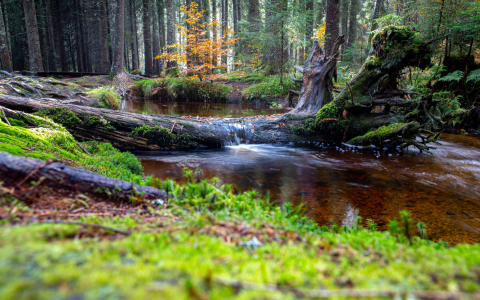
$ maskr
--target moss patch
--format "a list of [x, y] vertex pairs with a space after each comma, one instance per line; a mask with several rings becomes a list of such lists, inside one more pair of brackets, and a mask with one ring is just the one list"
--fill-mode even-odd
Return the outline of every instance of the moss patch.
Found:
[[178, 146], [184, 148], [193, 148], [197, 147], [197, 143], [191, 140], [193, 138], [187, 134], [175, 134], [171, 133], [169, 129], [156, 125], [151, 126], [147, 125], [142, 126], [137, 128], [131, 134], [142, 137], [147, 138], [147, 144], [153, 144], [157, 145], [162, 148], [167, 148], [173, 146]]
[[101, 87], [99, 88], [93, 89], [89, 91], [87, 93], [89, 97], [99, 100], [98, 104], [97, 105], [98, 107], [111, 109], [118, 110], [120, 107], [121, 100], [121, 96], [111, 87]]
[[65, 107], [55, 107], [57, 108], [52, 108], [41, 110], [34, 114], [43, 117], [47, 117], [49, 118], [56, 123], [61, 124], [67, 128], [71, 128], [75, 126], [81, 122], [80, 120], [69, 108]]

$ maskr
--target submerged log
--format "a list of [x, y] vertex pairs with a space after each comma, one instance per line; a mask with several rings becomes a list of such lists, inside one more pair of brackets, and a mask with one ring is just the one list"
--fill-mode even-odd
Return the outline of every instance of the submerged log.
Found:
[[166, 193], [165, 192], [152, 187], [138, 185], [125, 181], [102, 176], [92, 172], [67, 166], [58, 162], [50, 161], [45, 162], [40, 160], [24, 158], [0, 152], [0, 178], [6, 186], [16, 188], [22, 188], [23, 183], [43, 178], [42, 184], [61, 189], [64, 189], [102, 196], [116, 200], [129, 202], [132, 196], [146, 200], [166, 199]]

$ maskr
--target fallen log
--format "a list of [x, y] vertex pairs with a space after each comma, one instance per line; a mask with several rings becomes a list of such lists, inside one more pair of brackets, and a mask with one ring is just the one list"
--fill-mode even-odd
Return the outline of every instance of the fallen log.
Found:
[[43, 178], [42, 184], [61, 189], [66, 189], [99, 196], [103, 196], [118, 201], [130, 201], [131, 197], [137, 197], [148, 200], [166, 199], [166, 193], [165, 192], [152, 187], [138, 185], [125, 181], [102, 176], [92, 172], [67, 166], [61, 163], [50, 160], [46, 162], [39, 160], [20, 157], [0, 152], [0, 177], [4, 185], [8, 187], [13, 186], [14, 189], [21, 188], [24, 183]]
[[[52, 110], [51, 118], [58, 123], [62, 123], [75, 138], [80, 141], [89, 141], [108, 142], [117, 148], [128, 150], [159, 150], [193, 148], [197, 146], [215, 148], [227, 144], [240, 142], [255, 143], [284, 143], [305, 141], [314, 138], [318, 140], [325, 140], [325, 136], [315, 136], [301, 137], [298, 130], [308, 118], [314, 119], [313, 115], [277, 115], [232, 119], [190, 118], [174, 116], [152, 115], [141, 114], [69, 104], [65, 102], [0, 95], [0, 105], [15, 110], [27, 112], [33, 112], [45, 110]], [[76, 123], [71, 122], [65, 123], [63, 117], [56, 117], [54, 109], [66, 109], [79, 119]], [[143, 130], [141, 134], [134, 134], [137, 129], [143, 126], [148, 126], [152, 131]], [[165, 143], [165, 139], [176, 140], [182, 139], [182, 144], [170, 143]], [[162, 128], [166, 129], [168, 133], [163, 132]]]

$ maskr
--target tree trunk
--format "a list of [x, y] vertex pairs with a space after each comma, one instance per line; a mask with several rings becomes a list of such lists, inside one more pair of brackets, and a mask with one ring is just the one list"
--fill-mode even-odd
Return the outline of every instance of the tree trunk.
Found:
[[376, 0], [373, 14], [372, 22], [372, 26], [370, 31], [374, 31], [377, 27], [377, 25], [375, 21], [377, 19], [380, 17], [380, 10], [383, 4], [383, 0]]
[[334, 45], [333, 51], [333, 55], [329, 56], [324, 54], [317, 40], [315, 41], [303, 70], [303, 86], [300, 92], [298, 103], [294, 110], [291, 111], [292, 114], [296, 114], [300, 113], [305, 114], [311, 114], [315, 113], [332, 100], [332, 95], [333, 85], [332, 80], [335, 75], [336, 63], [339, 55], [338, 50], [340, 46], [344, 41], [344, 37], [340, 36]]
[[76, 0], [75, 3], [76, 7], [75, 20], [75, 25], [77, 34], [75, 36], [76, 40], [76, 44], [78, 72], [84, 72], [88, 71], [84, 69], [86, 57], [86, 55], [84, 52], [85, 39], [84, 41], [85, 34], [83, 30], [83, 25], [80, 19], [81, 12], [82, 10], [80, 2], [80, 0]]
[[[350, 0], [340, 0], [340, 9], [341, 29], [341, 34], [345, 36], [345, 40], [348, 41], [348, 30], [349, 12]], [[342, 54], [344, 52], [343, 51], [347, 45], [345, 44], [341, 46], [342, 50]]]
[[317, 11], [316, 19], [316, 23], [319, 27], [322, 26], [324, 17], [325, 15], [325, 0], [321, 0], [317, 2], [316, 1], [315, 7], [316, 7], [315, 11]]
[[152, 31], [152, 36], [153, 48], [152, 46], [153, 54], [153, 73], [159, 76], [162, 70], [161, 65], [161, 60], [159, 59], [155, 59], [155, 57], [160, 55], [161, 53], [160, 37], [159, 20], [157, 8], [157, 0], [151, 0], [152, 14], [153, 21], [152, 23], [153, 33]]
[[27, 37], [28, 48], [29, 62], [29, 69], [32, 71], [43, 71], [43, 65], [42, 61], [40, 44], [38, 27], [35, 8], [35, 4], [34, 0], [23, 0], [23, 4], [25, 16], [26, 29]]
[[3, 69], [9, 72], [12, 72], [12, 65], [11, 61], [9, 48], [8, 45], [7, 36], [3, 15], [3, 10], [1, 4], [0, 7], [0, 56]]
[[330, 57], [333, 53], [332, 51], [336, 40], [339, 35], [339, 0], [327, 0], [326, 22], [326, 26], [325, 37], [326, 35], [325, 44], [325, 54]]
[[306, 14], [307, 18], [306, 31], [307, 47], [309, 47], [310, 48], [313, 44], [313, 40], [314, 20], [314, 16], [313, 12], [314, 6], [314, 1], [312, 0], [306, 0]]
[[[222, 0], [222, 37], [223, 39], [227, 38], [225, 36], [227, 32], [228, 28], [228, 0]], [[227, 55], [223, 55], [221, 59], [222, 59], [222, 65], [227, 65]]]
[[357, 15], [359, 8], [359, 0], [351, 0], [349, 14], [349, 22], [348, 31], [347, 48], [351, 48], [356, 40], [357, 32], [357, 25], [358, 27], [357, 20]]
[[138, 70], [139, 68], [139, 58], [138, 47], [137, 30], [136, 9], [135, 0], [130, 0], [130, 21], [132, 37], [131, 43], [132, 61], [132, 69], [134, 70]]
[[57, 37], [58, 35], [60, 53], [61, 67], [64, 72], [68, 71], [67, 58], [66, 60], [65, 46], [63, 24], [62, 12], [61, 9], [60, 0], [56, 0], [57, 8], [57, 16], [58, 26], [54, 26], [57, 30]]
[[123, 72], [124, 48], [124, 0], [109, 0], [111, 1], [115, 1], [115, 5], [112, 6], [115, 8], [114, 14], [115, 12], [115, 25], [113, 29], [114, 42], [113, 53], [112, 67], [111, 72], [111, 78]]
[[[175, 32], [174, 9], [173, 0], [166, 0], [167, 23], [167, 45], [171, 45], [175, 44]], [[176, 62], [174, 61], [168, 61], [167, 66], [168, 69], [176, 67]], [[172, 53], [176, 51], [172, 48], [168, 48], [168, 53]]]
[[58, 189], [67, 189], [93, 195], [102, 196], [106, 198], [114, 197], [115, 201], [120, 201], [131, 202], [130, 197], [135, 196], [139, 196], [146, 200], [166, 199], [166, 192], [147, 186], [142, 186], [121, 180], [107, 177], [88, 171], [71, 167], [58, 162], [46, 162], [36, 159], [32, 159], [11, 155], [0, 151], [0, 175], [6, 186], [13, 187], [23, 180], [28, 177], [28, 183], [33, 180], [37, 181], [43, 177], [42, 185], [46, 185]]
[[151, 30], [150, 9], [150, 0], [143, 0], [143, 23], [144, 43], [144, 47], [145, 53], [144, 51], [145, 67], [145, 75], [153, 75], [153, 65], [152, 42]]
[[157, 0], [158, 6], [159, 27], [160, 41], [160, 51], [162, 52], [164, 47], [166, 46], [166, 39], [165, 34], [167, 30], [166, 31], [165, 20], [165, 7], [164, 0]]
[[100, 72], [107, 74], [110, 72], [110, 60], [109, 56], [108, 37], [108, 21], [106, 7], [106, 0], [101, 0], [99, 5], [100, 13], [100, 23], [99, 21], [100, 26], [99, 30], [100, 36]]

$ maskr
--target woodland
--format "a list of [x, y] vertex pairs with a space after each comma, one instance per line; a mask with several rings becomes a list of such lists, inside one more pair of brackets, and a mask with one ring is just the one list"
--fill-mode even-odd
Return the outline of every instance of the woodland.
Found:
[[[176, 299], [395, 298], [438, 299], [480, 299], [479, 194], [464, 178], [478, 178], [480, 119], [480, 0], [197, 0], [0, 0], [0, 299], [106, 299], [159, 297]], [[202, 170], [187, 163], [176, 164], [184, 176], [178, 180], [149, 173], [147, 155], [158, 157], [180, 157], [194, 153], [224, 153], [226, 148], [245, 149], [266, 145], [295, 152], [319, 146], [344, 157], [357, 157], [366, 167], [365, 158], [402, 156], [388, 172], [403, 174], [414, 187], [423, 184], [445, 211], [440, 218], [427, 198], [420, 212], [413, 203], [389, 206], [382, 195], [382, 210], [393, 210], [396, 216], [387, 220], [376, 215], [377, 207], [354, 209], [348, 223], [327, 216], [322, 220], [313, 211], [325, 204], [319, 195], [313, 204], [299, 196], [289, 201], [268, 190], [256, 190], [254, 180], [245, 189], [223, 179], [221, 167], [217, 167], [218, 177], [206, 178]], [[436, 172], [408, 177], [409, 167], [450, 159], [458, 154], [461, 173]], [[147, 107], [207, 107], [213, 112], [167, 113], [128, 109], [139, 103]], [[378, 163], [372, 178], [409, 190], [412, 186], [389, 182], [382, 173], [386, 167]], [[454, 183], [459, 195], [446, 204], [440, 194], [454, 193], [437, 182]], [[240, 115], [215, 113], [214, 107], [249, 107]], [[374, 184], [350, 183], [366, 194], [377, 195]], [[315, 181], [302, 173], [301, 178], [320, 192], [322, 180]], [[443, 146], [443, 136], [460, 142]], [[327, 170], [332, 186], [338, 178]], [[269, 176], [260, 186], [277, 181]], [[357, 177], [358, 170], [344, 176]], [[451, 232], [440, 231], [450, 226]]]

